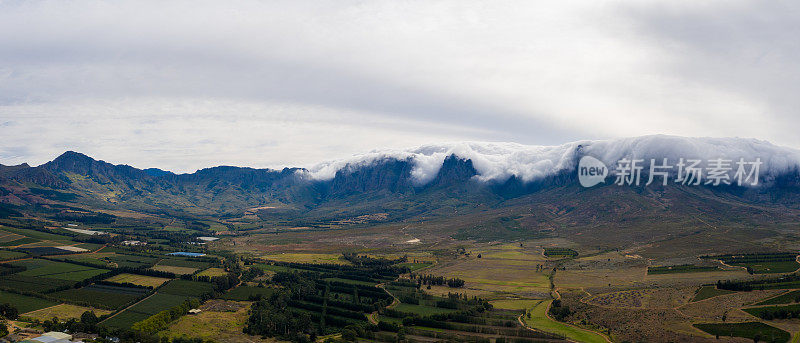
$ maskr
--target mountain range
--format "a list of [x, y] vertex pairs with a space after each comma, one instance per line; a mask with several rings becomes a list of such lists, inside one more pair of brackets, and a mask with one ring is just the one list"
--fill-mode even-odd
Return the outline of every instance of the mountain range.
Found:
[[[575, 169], [578, 158], [591, 151], [592, 142], [578, 142], [560, 147], [558, 153], [547, 152], [561, 160], [546, 168], [552, 171], [533, 177], [523, 172], [498, 170], [490, 158], [455, 149], [430, 149], [443, 156], [435, 168], [421, 174], [419, 156], [383, 153], [339, 163], [334, 172], [322, 177], [319, 168], [286, 168], [278, 170], [223, 166], [203, 169], [187, 174], [176, 174], [158, 169], [142, 169], [99, 161], [81, 153], [69, 151], [40, 166], [0, 166], [0, 216], [15, 214], [50, 217], [72, 211], [110, 214], [128, 211], [153, 215], [177, 215], [188, 217], [236, 218], [254, 210], [265, 220], [329, 221], [385, 212], [388, 220], [413, 222], [439, 220], [443, 229], [463, 238], [517, 238], [554, 230], [603, 240], [597, 230], [611, 226], [634, 241], [671, 237], [725, 225], [769, 232], [766, 236], [788, 233], [800, 219], [800, 176], [789, 155], [756, 146], [754, 150], [765, 152], [766, 167], [762, 171], [763, 184], [757, 187], [719, 186], [689, 186], [678, 184], [639, 186], [619, 186], [609, 182], [588, 189], [578, 185]], [[783, 168], [768, 160], [781, 155]], [[648, 156], [634, 145], [633, 156]], [[503, 178], [489, 175], [508, 175]]]

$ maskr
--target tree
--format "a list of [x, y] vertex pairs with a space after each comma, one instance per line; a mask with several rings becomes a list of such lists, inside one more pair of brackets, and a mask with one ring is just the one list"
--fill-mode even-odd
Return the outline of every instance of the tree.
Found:
[[18, 309], [12, 305], [8, 303], [3, 303], [1, 304], [0, 305], [0, 316], [11, 320], [14, 320], [18, 318]]
[[4, 337], [8, 335], [9, 333], [8, 327], [7, 327], [5, 323], [0, 323], [0, 337]]

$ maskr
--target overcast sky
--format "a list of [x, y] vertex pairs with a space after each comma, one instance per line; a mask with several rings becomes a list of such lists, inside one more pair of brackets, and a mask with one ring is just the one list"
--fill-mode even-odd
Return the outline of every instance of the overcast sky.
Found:
[[664, 1], [660, 4], [641, 1], [384, 1], [0, 1], [0, 164], [44, 163], [66, 150], [76, 150], [105, 161], [184, 172], [221, 164], [259, 167], [302, 166], [376, 149], [460, 141], [500, 141], [548, 145], [583, 139], [599, 139], [661, 133], [688, 136], [751, 137], [800, 148], [800, 1]]

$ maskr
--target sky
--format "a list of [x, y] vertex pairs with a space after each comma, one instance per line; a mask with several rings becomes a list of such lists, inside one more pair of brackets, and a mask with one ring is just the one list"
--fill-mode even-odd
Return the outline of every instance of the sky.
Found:
[[586, 139], [606, 139], [662, 134], [696, 137], [743, 137], [767, 140], [778, 145], [800, 148], [800, 67], [800, 3], [788, 1], [551, 1], [262, 1], [4, 1], [0, 4], [0, 164], [41, 164], [70, 149], [110, 162], [185, 172], [216, 165], [264, 167], [305, 166], [375, 150], [394, 149], [447, 142], [482, 141], [551, 145]]

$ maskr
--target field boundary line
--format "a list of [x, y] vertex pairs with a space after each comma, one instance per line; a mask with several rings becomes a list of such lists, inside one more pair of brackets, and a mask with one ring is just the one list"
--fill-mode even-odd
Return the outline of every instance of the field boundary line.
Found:
[[157, 294], [157, 292], [152, 292], [154, 293], [140, 300], [135, 303], [128, 306], [118, 311], [107, 318], [100, 322], [98, 323], [102, 323], [105, 322], [121, 313], [138, 304], [144, 301]]
[[49, 309], [65, 304], [67, 303], [60, 303], [55, 305], [54, 305], [36, 310], [35, 310], [20, 314], [21, 315], [27, 315], [31, 313], [32, 313]]

